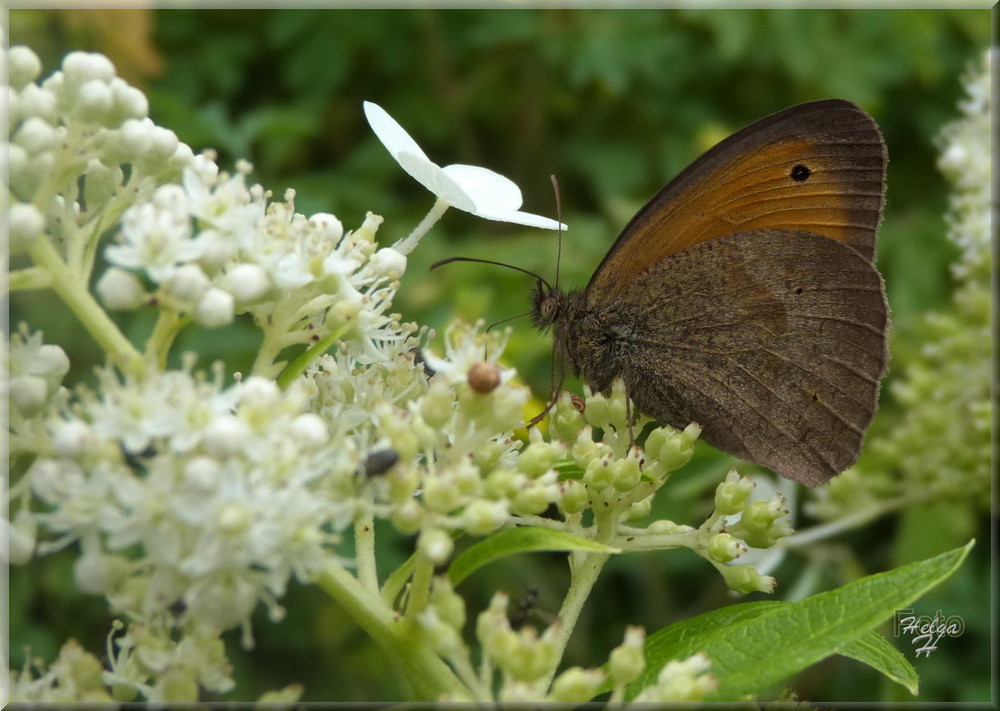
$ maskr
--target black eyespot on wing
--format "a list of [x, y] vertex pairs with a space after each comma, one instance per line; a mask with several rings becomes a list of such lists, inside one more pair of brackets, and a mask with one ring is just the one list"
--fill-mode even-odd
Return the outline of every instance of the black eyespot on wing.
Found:
[[797, 182], [802, 182], [809, 178], [812, 172], [810, 168], [803, 164], [797, 164], [790, 170], [790, 177]]

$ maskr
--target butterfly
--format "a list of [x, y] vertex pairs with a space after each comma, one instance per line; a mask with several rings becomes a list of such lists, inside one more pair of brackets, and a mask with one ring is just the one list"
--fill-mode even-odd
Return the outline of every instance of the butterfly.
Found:
[[785, 478], [811, 485], [823, 484], [855, 462], [877, 407], [880, 383], [886, 367], [888, 310], [883, 281], [874, 263], [876, 235], [884, 205], [886, 150], [880, 131], [871, 116], [850, 102], [832, 99], [798, 105], [759, 120], [711, 148], [657, 193], [627, 224], [583, 290], [564, 292], [539, 281], [532, 295], [532, 318], [539, 328], [553, 330], [555, 352], [594, 391], [608, 392], [613, 378], [622, 377], [628, 395], [640, 412], [679, 429], [697, 421], [704, 440], [722, 451], [769, 468]]

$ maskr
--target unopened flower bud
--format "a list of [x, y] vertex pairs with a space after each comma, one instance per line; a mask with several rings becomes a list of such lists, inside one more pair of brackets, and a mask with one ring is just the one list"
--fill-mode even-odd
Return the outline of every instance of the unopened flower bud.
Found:
[[233, 321], [235, 314], [235, 305], [233, 296], [228, 292], [216, 287], [210, 287], [195, 308], [194, 317], [197, 322], [206, 328], [219, 328], [227, 325]]
[[633, 682], [645, 669], [646, 664], [644, 654], [645, 632], [643, 628], [635, 626], [629, 626], [626, 631], [623, 643], [612, 651], [609, 658], [608, 671], [616, 685], [623, 685]]
[[439, 565], [445, 563], [451, 555], [454, 547], [454, 543], [451, 537], [444, 531], [437, 529], [426, 529], [421, 534], [418, 540], [418, 549], [435, 565]]

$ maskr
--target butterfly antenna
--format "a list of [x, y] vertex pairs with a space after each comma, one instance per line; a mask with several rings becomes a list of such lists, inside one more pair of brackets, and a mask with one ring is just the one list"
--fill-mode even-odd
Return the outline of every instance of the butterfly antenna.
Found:
[[444, 265], [455, 262], [469, 262], [489, 264], [507, 268], [527, 274], [535, 278], [540, 282], [551, 292], [552, 288], [548, 281], [543, 278], [539, 275], [529, 270], [513, 265], [497, 261], [459, 256], [460, 257], [453, 257], [442, 260], [435, 263], [430, 266], [429, 270], [433, 270]]
[[555, 175], [551, 173], [550, 177], [553, 187], [556, 205], [557, 219], [558, 223], [557, 252], [555, 284], [557, 290], [559, 285], [561, 255], [562, 238], [561, 205], [561, 199], [558, 181]]

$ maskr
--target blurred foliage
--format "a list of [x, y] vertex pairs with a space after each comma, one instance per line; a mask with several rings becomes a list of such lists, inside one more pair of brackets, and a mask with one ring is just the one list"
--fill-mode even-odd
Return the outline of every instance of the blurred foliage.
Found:
[[[439, 164], [470, 163], [497, 170], [522, 186], [526, 211], [555, 215], [549, 173], [559, 177], [565, 233], [560, 279], [582, 287], [621, 227], [654, 192], [699, 154], [746, 123], [799, 102], [830, 97], [851, 99], [872, 114], [881, 125], [889, 151], [888, 203], [878, 251], [898, 334], [928, 309], [947, 309], [952, 295], [948, 266], [957, 252], [945, 238], [946, 183], [935, 167], [939, 127], [955, 117], [962, 71], [990, 43], [989, 10], [547, 10], [133, 10], [125, 11], [15, 10], [10, 13], [10, 44], [27, 43], [42, 55], [47, 75], [71, 49], [93, 49], [110, 55], [122, 74], [148, 92], [153, 120], [173, 130], [196, 150], [215, 147], [224, 166], [243, 156], [254, 162], [256, 179], [277, 194], [294, 186], [300, 213], [335, 212], [348, 227], [359, 225], [368, 209], [387, 217], [379, 235], [385, 244], [405, 236], [430, 207], [433, 198], [400, 170], [371, 133], [360, 109], [364, 99], [384, 106]], [[406, 318], [440, 328], [452, 318], [499, 320], [526, 310], [530, 279], [512, 271], [469, 264], [450, 266], [428, 277], [426, 266], [449, 255], [500, 258], [551, 278], [556, 272], [556, 234], [477, 219], [451, 210], [411, 256], [397, 308]], [[306, 683], [306, 700], [400, 698], [378, 649], [314, 590], [297, 589], [287, 598], [290, 620], [277, 628], [260, 616], [255, 652], [231, 645], [245, 699], [293, 680]], [[678, 553], [613, 560], [583, 616], [565, 664], [592, 664], [620, 641], [624, 624], [664, 625], [731, 600], [718, 576], [694, 556]], [[940, 701], [985, 700], [989, 677], [986, 645], [989, 520], [973, 524], [981, 543], [935, 605], [966, 618], [967, 634], [918, 664], [924, 698]], [[562, 558], [534, 555], [489, 569], [463, 587], [474, 615], [497, 587], [517, 596], [536, 586], [540, 610], [554, 613], [565, 587]], [[11, 324], [25, 318], [67, 349], [84, 379], [100, 355], [53, 299], [20, 294], [11, 299]], [[895, 694], [856, 664], [838, 657], [816, 667], [795, 683], [805, 699], [874, 700]], [[703, 446], [690, 466], [678, 473], [663, 514], [687, 524], [730, 461]], [[882, 521], [843, 538], [835, 571], [847, 576], [885, 568], [893, 562], [894, 521]], [[548, 389], [550, 344], [518, 320], [506, 357], [543, 398]], [[181, 345], [240, 368], [249, 364], [256, 341], [252, 325], [241, 329], [192, 332]], [[81, 631], [36, 611], [61, 604], [55, 588], [34, 582], [48, 597], [35, 602], [30, 632], [33, 653], [52, 657], [43, 638], [58, 642]], [[411, 543], [382, 535], [385, 571], [407, 554]], [[140, 340], [152, 325], [139, 314], [121, 321], [127, 335]], [[794, 559], [777, 572], [783, 587], [791, 588], [798, 572]], [[886, 397], [881, 417], [891, 417], [895, 404]]]

